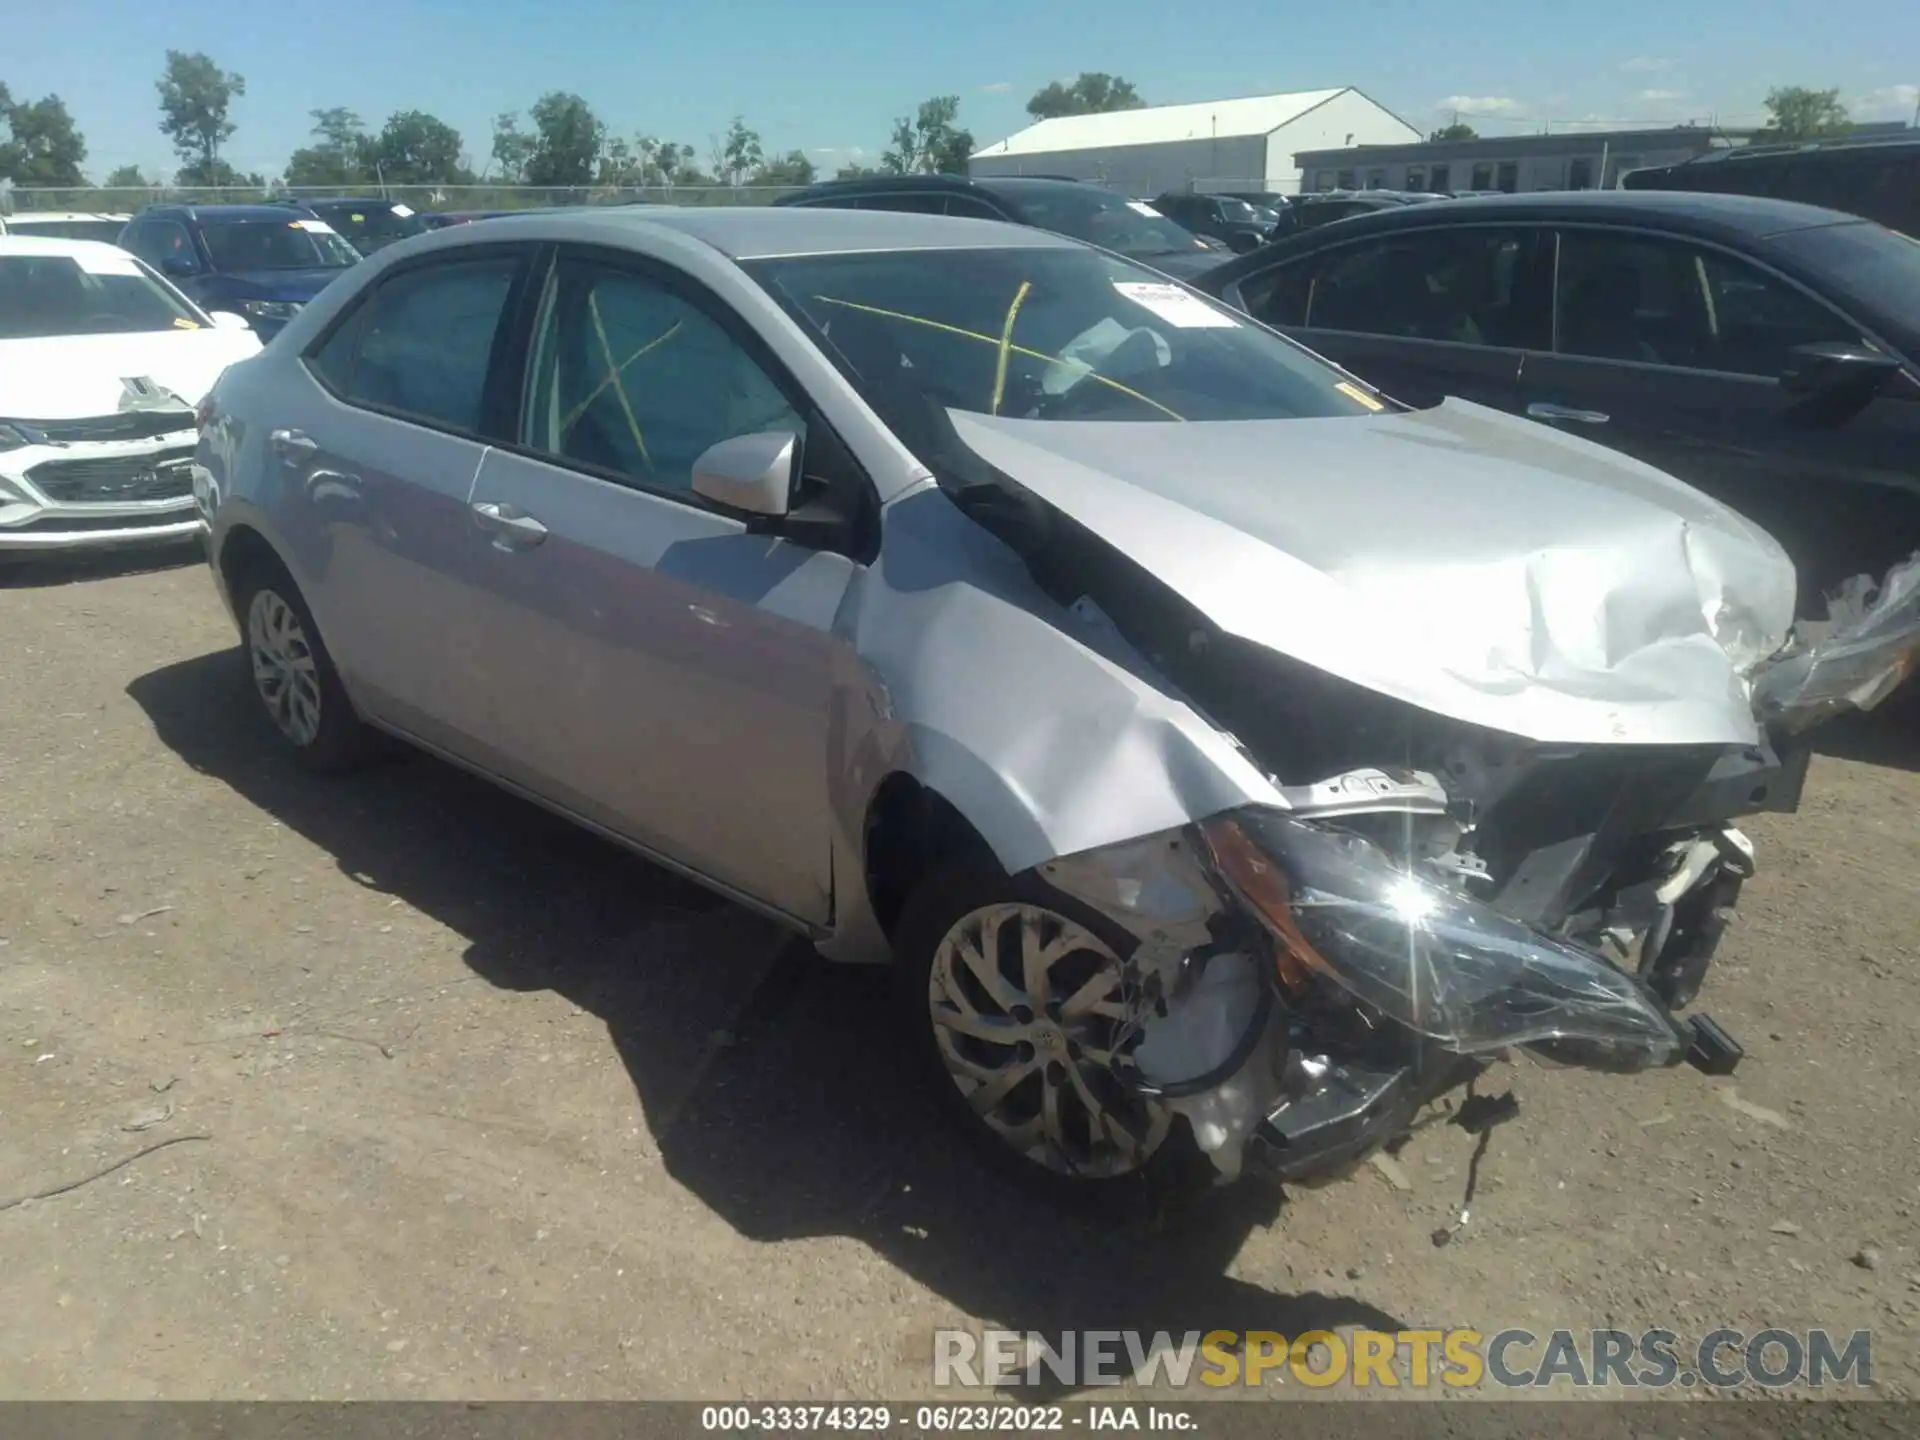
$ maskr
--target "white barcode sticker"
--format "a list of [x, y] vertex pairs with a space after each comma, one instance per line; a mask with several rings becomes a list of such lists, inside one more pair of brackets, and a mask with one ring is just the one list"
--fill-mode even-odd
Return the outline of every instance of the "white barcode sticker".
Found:
[[115, 248], [102, 246], [86, 248], [73, 257], [84, 273], [99, 276], [139, 276], [141, 272], [133, 256]]
[[391, 213], [397, 216], [404, 218], [410, 217], [415, 213], [411, 208], [404, 204], [397, 204], [391, 205]]
[[316, 219], [307, 219], [290, 222], [294, 228], [299, 228], [311, 233], [332, 235], [337, 233], [326, 222]]
[[1155, 218], [1161, 218], [1160, 213], [1149, 204], [1141, 201], [1127, 201], [1129, 207], [1138, 213]]

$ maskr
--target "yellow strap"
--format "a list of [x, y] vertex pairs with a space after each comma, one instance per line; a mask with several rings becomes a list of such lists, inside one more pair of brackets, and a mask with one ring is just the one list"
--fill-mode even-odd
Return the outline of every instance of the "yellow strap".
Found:
[[[998, 338], [922, 317], [822, 295], [815, 295], [815, 302], [837, 305], [857, 311], [921, 326], [952, 334], [998, 347], [1002, 343]], [[1184, 421], [1185, 417], [1154, 400], [1118, 382], [1096, 373], [1091, 373], [1086, 377], [1159, 411], [1175, 421]], [[1050, 363], [1056, 363], [1056, 357], [1026, 347], [1008, 344], [1009, 351]]]
[[995, 381], [990, 410], [991, 415], [997, 416], [1003, 398], [1013, 333], [1019, 310], [1031, 288], [1031, 282], [1023, 280], [1008, 309], [1003, 327], [997, 360]]
[[589, 296], [589, 311], [608, 372], [606, 378], [561, 420], [559, 440], [562, 444], [589, 407], [610, 387], [614, 389], [644, 462], [651, 471], [652, 465], [636, 415], [620, 381], [621, 373], [638, 360], [667, 341], [681, 329], [684, 322], [676, 321], [663, 333], [634, 352], [623, 362], [616, 363], [597, 306], [597, 297]]

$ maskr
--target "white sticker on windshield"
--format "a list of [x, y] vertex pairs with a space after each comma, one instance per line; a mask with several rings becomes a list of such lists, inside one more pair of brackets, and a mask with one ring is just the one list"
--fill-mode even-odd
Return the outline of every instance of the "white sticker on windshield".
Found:
[[1129, 207], [1138, 213], [1155, 218], [1161, 218], [1160, 213], [1149, 204], [1145, 202], [1135, 200], [1126, 202]]
[[323, 221], [316, 219], [306, 219], [291, 222], [293, 228], [300, 228], [311, 233], [320, 234], [337, 234], [330, 225]]
[[73, 257], [84, 273], [100, 276], [125, 276], [138, 277], [141, 273], [133, 256], [117, 249], [100, 247], [86, 249]]
[[391, 213], [397, 216], [404, 218], [411, 217], [415, 212], [409, 207], [403, 204], [395, 204], [391, 206]]
[[1113, 288], [1119, 293], [1150, 311], [1161, 319], [1179, 328], [1237, 328], [1238, 322], [1229, 315], [1214, 309], [1195, 296], [1173, 284], [1148, 282], [1114, 281]]

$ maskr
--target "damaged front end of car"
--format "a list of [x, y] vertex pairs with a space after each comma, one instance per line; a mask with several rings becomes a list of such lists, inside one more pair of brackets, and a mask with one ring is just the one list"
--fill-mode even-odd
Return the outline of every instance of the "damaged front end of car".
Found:
[[[1753, 746], [1551, 746], [1403, 712], [1370, 733], [1357, 719], [1336, 726], [1329, 756], [1391, 736], [1416, 765], [1360, 765], [1309, 783], [1278, 784], [1278, 804], [1244, 806], [1174, 830], [1046, 862], [1038, 871], [1050, 885], [1106, 916], [1138, 942], [1124, 964], [1119, 1013], [1103, 1043], [1117, 1080], [1145, 1101], [1181, 1116], [1224, 1178], [1250, 1169], [1290, 1181], [1336, 1174], [1408, 1131], [1418, 1110], [1516, 1050], [1551, 1064], [1625, 1073], [1689, 1063], [1710, 1074], [1729, 1074], [1742, 1056], [1737, 1042], [1704, 1014], [1677, 1015], [1695, 999], [1756, 858], [1736, 818], [1798, 807], [1809, 751], [1783, 737], [1817, 717], [1883, 699], [1920, 652], [1920, 556], [1885, 578], [1872, 602], [1843, 596], [1824, 637], [1790, 647], [1755, 676], [1754, 706], [1774, 723]], [[1377, 713], [1401, 709], [1373, 696], [1355, 702]]]

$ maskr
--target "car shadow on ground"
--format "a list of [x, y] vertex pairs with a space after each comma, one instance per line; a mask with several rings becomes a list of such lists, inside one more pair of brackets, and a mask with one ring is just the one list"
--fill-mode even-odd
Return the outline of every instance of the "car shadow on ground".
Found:
[[175, 569], [190, 563], [204, 563], [204, 552], [198, 542], [87, 553], [0, 554], [0, 590], [49, 588], [82, 582]]
[[1259, 1182], [1217, 1190], [1173, 1206], [1138, 1202], [1088, 1215], [1037, 1198], [981, 1163], [934, 1114], [890, 1029], [885, 972], [833, 965], [719, 898], [448, 765], [411, 754], [354, 778], [313, 778], [281, 755], [258, 715], [237, 651], [184, 661], [138, 678], [127, 688], [169, 748], [332, 855], [345, 875], [397, 897], [466, 938], [466, 962], [488, 982], [510, 991], [554, 990], [604, 1021], [670, 1172], [745, 1237], [765, 1243], [825, 1234], [856, 1238], [972, 1316], [1016, 1330], [1273, 1331], [1288, 1335], [1346, 1325], [1404, 1329], [1393, 1316], [1359, 1299], [1319, 1291], [1283, 1294], [1226, 1274], [1249, 1231], [1277, 1218], [1278, 1194]]

